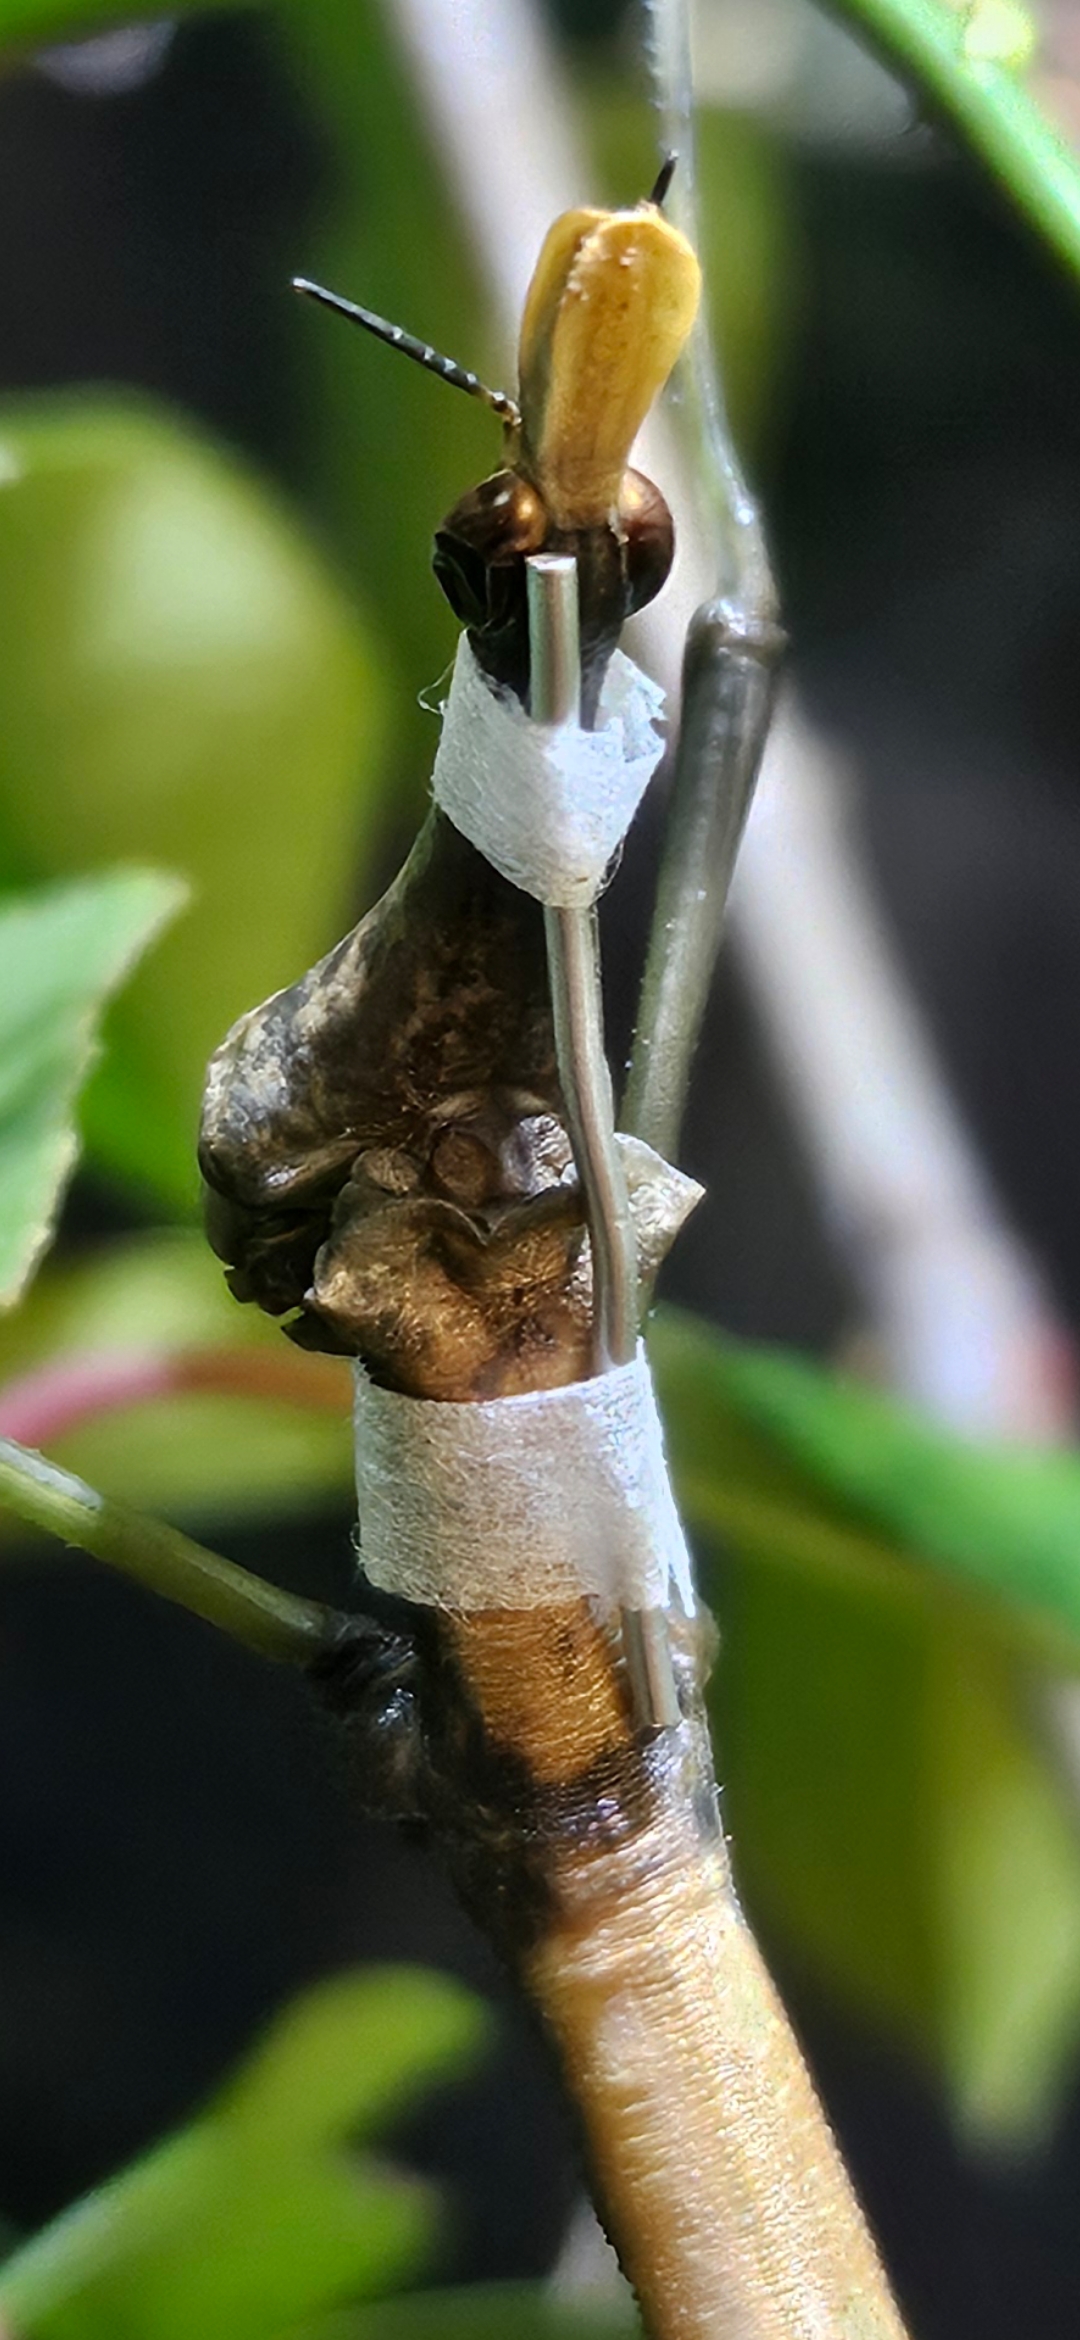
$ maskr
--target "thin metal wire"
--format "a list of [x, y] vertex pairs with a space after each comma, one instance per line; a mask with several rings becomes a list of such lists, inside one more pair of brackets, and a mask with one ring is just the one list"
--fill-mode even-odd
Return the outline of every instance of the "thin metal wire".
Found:
[[[625, 1178], [615, 1139], [613, 1092], [605, 1048], [596, 911], [547, 907], [544, 914], [557, 1060], [572, 1148], [582, 1190], [592, 1255], [595, 1371], [632, 1361], [638, 1338], [637, 1256]], [[552, 726], [579, 722], [581, 683], [577, 565], [573, 556], [537, 555], [527, 561], [530, 656], [530, 707], [533, 721]], [[644, 1728], [657, 1729], [677, 1725], [680, 1715], [664, 1612], [626, 1608], [621, 1613], [622, 1638], [635, 1712]]]
[[[596, 911], [548, 907], [544, 912], [557, 1057], [571, 1141], [582, 1189], [593, 1257], [595, 1369], [600, 1371], [632, 1361], [637, 1339], [637, 1286], [636, 1253], [625, 1179], [615, 1142], [612, 1086], [604, 1045]], [[530, 651], [530, 705], [533, 721], [551, 727], [579, 723], [581, 685], [577, 566], [573, 556], [536, 555], [527, 562]]]

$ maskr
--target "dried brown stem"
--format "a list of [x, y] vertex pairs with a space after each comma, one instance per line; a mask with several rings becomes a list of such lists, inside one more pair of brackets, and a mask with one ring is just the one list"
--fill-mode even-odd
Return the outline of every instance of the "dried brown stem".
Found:
[[[901, 2340], [902, 2329], [800, 2057], [738, 1910], [719, 1826], [695, 1645], [681, 1630], [679, 1727], [644, 1739], [635, 1726], [616, 1619], [604, 1623], [585, 1601], [568, 1608], [416, 1617], [418, 1748], [410, 1775], [410, 1813], [432, 1823], [468, 1905], [517, 1971], [549, 2028], [582, 2120], [599, 2199], [655, 2340]], [[301, 1308], [304, 1337], [358, 1352], [375, 1376], [415, 1397], [466, 1400], [570, 1383], [590, 1368], [589, 1256], [555, 1081], [539, 916], [436, 818], [389, 896], [321, 968], [239, 1025], [214, 1063], [202, 1158], [220, 1194], [239, 1287]], [[661, 1171], [642, 1148], [636, 1162], [636, 1221], [643, 1268], [660, 1257], [679, 1212], [656, 1204]], [[349, 1684], [336, 1676], [332, 1692], [348, 1708]]]

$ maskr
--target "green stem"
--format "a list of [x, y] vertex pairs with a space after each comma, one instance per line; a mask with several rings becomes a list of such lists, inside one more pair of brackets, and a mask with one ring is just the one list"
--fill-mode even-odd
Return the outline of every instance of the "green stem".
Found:
[[[946, 0], [823, 0], [823, 4], [866, 41], [928, 104], [958, 130], [971, 150], [987, 165], [1015, 203], [1073, 272], [1080, 275], [1080, 162], [1052, 126], [1025, 85], [1016, 64], [975, 53], [983, 9], [981, 4], [949, 6]], [[1024, 19], [1017, 9], [1018, 28]]]
[[75, 1545], [167, 1599], [181, 1605], [266, 1658], [307, 1666], [332, 1648], [346, 1620], [326, 1605], [286, 1592], [198, 1544], [166, 1524], [145, 1517], [107, 1499], [47, 1459], [7, 1439], [0, 1439], [0, 1501], [28, 1524]]

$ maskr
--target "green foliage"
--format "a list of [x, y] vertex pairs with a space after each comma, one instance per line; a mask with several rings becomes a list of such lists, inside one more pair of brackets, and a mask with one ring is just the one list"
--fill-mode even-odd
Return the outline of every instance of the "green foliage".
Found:
[[294, 2325], [339, 2302], [362, 2300], [398, 2286], [429, 2257], [439, 2229], [439, 2209], [429, 2189], [391, 2169], [365, 2149], [429, 2087], [469, 2069], [485, 2036], [483, 2012], [457, 1985], [433, 1974], [396, 1970], [340, 1976], [315, 1988], [282, 2016], [242, 2070], [193, 2123], [48, 2227], [0, 2269], [0, 2314], [26, 2340], [222, 2340], [283, 2340]]
[[139, 956], [182, 903], [185, 889], [175, 881], [149, 870], [119, 869], [80, 884], [50, 887], [0, 905], [0, 1306], [10, 1306], [20, 1295], [52, 1233], [56, 1212], [75, 1163], [78, 1147], [74, 1116], [77, 1096], [96, 1053], [98, 1029], [105, 1004]]
[[711, 1700], [738, 1871], [755, 1912], [797, 1964], [944, 2075], [958, 2123], [983, 2138], [1029, 2142], [1052, 2117], [1080, 2031], [1080, 1850], [1071, 1803], [1031, 1731], [1032, 1685], [1017, 1661], [1032, 1648], [1059, 1649], [1080, 1665], [1080, 1462], [1074, 1457], [985, 1455], [795, 1357], [745, 1348], [669, 1311], [656, 1325], [652, 1343], [682, 1506], [714, 1548], [708, 1583], [724, 1632]]
[[387, 2298], [430, 2262], [444, 2225], [444, 2211], [431, 2189], [388, 2163], [378, 2151], [380, 2136], [432, 2088], [468, 2072], [486, 2041], [488, 2023], [480, 2006], [448, 1978], [397, 1968], [341, 1975], [315, 1987], [281, 2015], [244, 2065], [190, 2124], [54, 2222], [0, 2267], [0, 2317], [25, 2340], [235, 2340], [503, 2340], [634, 2340], [639, 2328], [629, 2306], [592, 2311], [563, 2304], [533, 2284]]
[[87, 1141], [98, 1160], [149, 1183], [176, 1207], [195, 1203], [194, 1138], [206, 1058], [236, 1015], [304, 967], [346, 924], [367, 806], [378, 789], [382, 695], [357, 617], [332, 577], [267, 491], [191, 430], [139, 404], [41, 400], [0, 411], [0, 867], [9, 886], [138, 855], [188, 878], [193, 908], [128, 993], [113, 1023], [109, 1058], [87, 1104]]
[[1000, 184], [1007, 197], [1075, 275], [1080, 271], [1080, 162], [1043, 113], [1024, 80], [1039, 50], [1036, 16], [1017, 0], [822, 0], [911, 85], [920, 103], [942, 117]]
[[332, 2317], [288, 2336], [288, 2340], [640, 2340], [640, 2325], [629, 2304], [566, 2302], [545, 2292], [538, 2285], [500, 2284], [485, 2287], [415, 2295]]
[[[427, 565], [432, 532], [466, 488], [499, 466], [502, 434], [487, 409], [457, 395], [344, 324], [296, 301], [292, 337], [306, 390], [305, 441], [310, 453], [308, 486], [321, 527], [381, 623], [380, 652], [390, 679], [394, 758], [412, 821], [427, 786], [437, 733], [432, 714], [417, 701], [452, 663], [458, 627]], [[393, 10], [379, 5], [358, 9], [352, 0], [288, 0], [274, 12], [275, 37], [297, 87], [333, 141], [333, 188], [296, 262], [299, 271], [361, 300], [482, 373], [494, 371], [490, 335], [464, 230], [427, 138], [395, 33]]]
[[[15, 1317], [0, 1321], [0, 1389], [4, 1382], [92, 1355], [106, 1363], [118, 1356], [142, 1354], [160, 1359], [190, 1351], [223, 1350], [239, 1362], [266, 1357], [294, 1367], [296, 1386], [291, 1396], [174, 1389], [147, 1403], [103, 1411], [44, 1441], [58, 1461], [120, 1501], [204, 1527], [223, 1518], [292, 1511], [329, 1499], [348, 1503], [353, 1477], [347, 1368], [341, 1367], [341, 1393], [336, 1409], [318, 1404], [316, 1394], [327, 1382], [326, 1363], [289, 1350], [278, 1326], [254, 1309], [238, 1309], [200, 1232], [173, 1230], [113, 1241], [74, 1260], [48, 1262]], [[312, 1378], [312, 1403], [303, 1404], [305, 1374]]]
[[[15, 51], [63, 40], [85, 38], [111, 26], [131, 22], [130, 0], [0, 0], [0, 47]], [[173, 0], [170, 16], [204, 13], [217, 6], [220, 0]], [[295, 0], [295, 5], [304, 6], [304, 0]], [[246, 0], [235, 0], [235, 4], [244, 5]]]

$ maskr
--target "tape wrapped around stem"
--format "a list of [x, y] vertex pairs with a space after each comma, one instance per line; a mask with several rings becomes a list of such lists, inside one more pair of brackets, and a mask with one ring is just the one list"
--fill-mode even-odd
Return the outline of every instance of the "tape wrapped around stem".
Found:
[[664, 743], [654, 727], [663, 710], [664, 691], [619, 651], [610, 660], [593, 731], [571, 724], [548, 727], [532, 722], [512, 693], [495, 688], [482, 673], [464, 633], [460, 641], [433, 776], [433, 796], [452, 822], [507, 880], [549, 907], [584, 908], [594, 901], [663, 753]]
[[603, 1609], [665, 1607], [676, 1592], [687, 1615], [694, 1607], [690, 1560], [670, 1485], [659, 1418], [644, 1347], [630, 1363], [566, 1387], [468, 1403], [416, 1399], [378, 1388], [359, 1364], [356, 1369], [355, 1428], [361, 1564], [371, 1583], [416, 1603], [456, 1611], [524, 1609], [593, 1598]]

